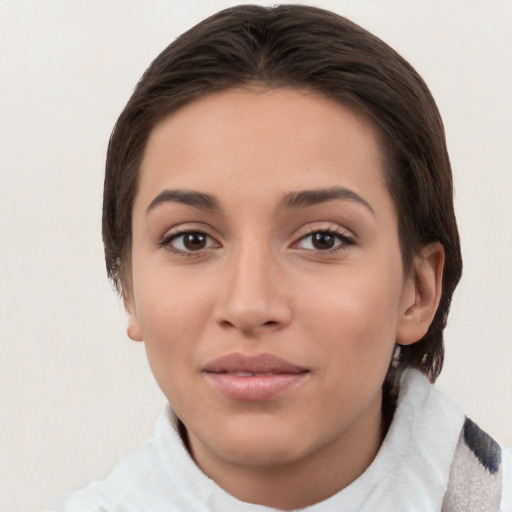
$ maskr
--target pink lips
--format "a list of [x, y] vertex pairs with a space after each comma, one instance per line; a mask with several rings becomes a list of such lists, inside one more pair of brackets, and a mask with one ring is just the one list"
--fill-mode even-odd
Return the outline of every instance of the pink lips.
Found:
[[253, 357], [238, 353], [233, 353], [218, 358], [205, 366], [204, 371], [210, 384], [228, 398], [241, 401], [263, 401], [270, 400], [279, 396], [294, 388], [306, 378], [309, 372], [306, 368], [300, 367], [280, 357], [270, 354], [260, 354]]

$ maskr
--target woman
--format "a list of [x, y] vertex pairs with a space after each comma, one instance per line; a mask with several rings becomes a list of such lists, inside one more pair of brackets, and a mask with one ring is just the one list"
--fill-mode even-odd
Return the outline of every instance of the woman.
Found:
[[130, 338], [145, 343], [150, 366], [170, 405], [158, 420], [153, 440], [121, 461], [108, 478], [71, 495], [61, 510], [294, 510], [500, 510], [509, 510], [506, 479], [509, 455], [432, 385], [443, 366], [443, 334], [452, 295], [461, 275], [462, 263], [453, 205], [451, 172], [440, 115], [426, 86], [409, 64], [375, 36], [333, 13], [306, 6], [240, 6], [217, 13], [178, 38], [148, 68], [116, 124], [108, 150], [104, 194], [103, 233], [108, 274], [125, 300]]

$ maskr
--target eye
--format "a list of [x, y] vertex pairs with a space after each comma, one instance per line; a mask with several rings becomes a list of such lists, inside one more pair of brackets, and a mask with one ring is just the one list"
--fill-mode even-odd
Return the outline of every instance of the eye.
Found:
[[217, 244], [210, 236], [203, 232], [197, 231], [187, 231], [169, 235], [161, 241], [161, 245], [168, 248], [174, 252], [181, 253], [187, 253], [196, 252], [213, 247]]
[[344, 245], [354, 245], [355, 241], [345, 234], [334, 231], [325, 230], [323, 231], [314, 231], [303, 237], [299, 240], [297, 244], [299, 248], [314, 251], [332, 251]]

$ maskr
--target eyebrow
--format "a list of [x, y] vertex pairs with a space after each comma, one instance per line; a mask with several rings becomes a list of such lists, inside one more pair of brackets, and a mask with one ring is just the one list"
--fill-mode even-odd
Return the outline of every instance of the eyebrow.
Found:
[[334, 200], [344, 200], [357, 202], [365, 207], [375, 216], [375, 212], [371, 205], [363, 198], [352, 190], [342, 187], [331, 187], [331, 188], [307, 190], [296, 192], [291, 192], [285, 196], [281, 204], [283, 209], [291, 209], [311, 206]]
[[[352, 190], [342, 187], [330, 187], [330, 188], [306, 190], [297, 192], [291, 192], [285, 195], [281, 203], [281, 209], [292, 209], [312, 206], [334, 200], [341, 200], [354, 201], [366, 207], [371, 213], [375, 215], [375, 211], [368, 202]], [[209, 211], [220, 210], [220, 204], [217, 198], [213, 195], [196, 191], [192, 191], [177, 189], [175, 190], [165, 189], [154, 198], [147, 209], [147, 213], [166, 202], [179, 203]]]
[[148, 213], [160, 205], [167, 202], [184, 204], [204, 210], [211, 211], [220, 209], [220, 205], [215, 196], [197, 191], [177, 190], [173, 190], [165, 189], [153, 199], [146, 211]]

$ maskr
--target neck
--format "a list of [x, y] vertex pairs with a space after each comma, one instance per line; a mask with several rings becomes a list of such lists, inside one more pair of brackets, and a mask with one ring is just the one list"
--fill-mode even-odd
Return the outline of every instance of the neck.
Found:
[[355, 421], [347, 431], [319, 449], [314, 450], [299, 459], [280, 464], [255, 466], [248, 464], [234, 464], [206, 451], [194, 437], [190, 435], [190, 447], [193, 457], [203, 472], [230, 494], [242, 501], [285, 510], [291, 510], [305, 507], [323, 501], [346, 487], [359, 477], [369, 466], [377, 454], [383, 438], [382, 395], [379, 394], [362, 416]]

